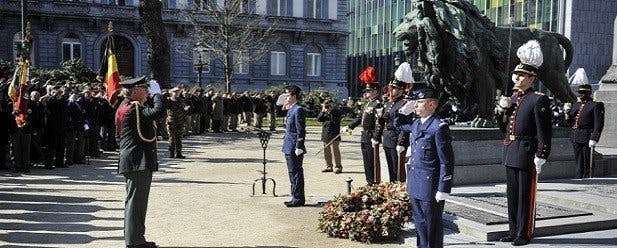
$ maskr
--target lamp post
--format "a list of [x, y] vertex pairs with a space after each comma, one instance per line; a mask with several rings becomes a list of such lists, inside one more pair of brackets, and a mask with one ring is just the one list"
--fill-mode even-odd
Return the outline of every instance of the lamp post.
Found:
[[200, 89], [202, 86], [202, 77], [203, 65], [202, 54], [203, 53], [199, 52], [198, 57], [198, 70], [197, 81]]
[[202, 86], [202, 79], [203, 67], [208, 64], [204, 62], [204, 55], [205, 49], [201, 46], [197, 46], [194, 51], [198, 55], [193, 57], [197, 59], [194, 62], [194, 66], [195, 66], [198, 73], [197, 78], [197, 82], [199, 87], [201, 88]]

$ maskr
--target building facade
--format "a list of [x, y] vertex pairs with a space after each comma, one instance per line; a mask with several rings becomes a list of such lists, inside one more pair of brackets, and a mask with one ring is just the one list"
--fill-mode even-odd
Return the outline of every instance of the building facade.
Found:
[[[528, 27], [561, 33], [572, 40], [574, 48], [574, 59], [569, 69], [570, 75], [578, 68], [584, 68], [591, 82], [597, 84], [612, 63], [612, 56], [611, 52], [616, 45], [613, 40], [613, 23], [617, 14], [617, 1], [611, 0], [468, 0], [499, 26]], [[392, 31], [401, 22], [404, 15], [412, 9], [411, 1], [397, 0], [350, 0], [349, 6], [351, 14], [349, 18], [348, 59], [349, 73], [347, 77], [352, 84], [350, 91], [352, 95], [359, 95], [357, 75], [367, 66], [371, 65], [376, 67], [379, 72], [379, 81], [386, 82], [392, 75], [396, 57], [404, 59], [401, 42], [395, 40]]]
[[[239, 64], [234, 71], [232, 89], [238, 91], [264, 89], [284, 84], [295, 84], [306, 90], [322, 88], [338, 92], [343, 97], [347, 95], [346, 78], [347, 0], [239, 0], [245, 6], [246, 13], [266, 16], [266, 22], [275, 23], [274, 42], [267, 54], [257, 61]], [[140, 23], [137, 0], [29, 0], [28, 13], [33, 39], [31, 60], [36, 68], [58, 68], [62, 61], [80, 57], [85, 65], [97, 71], [100, 66], [107, 39], [113, 35], [120, 74], [132, 77], [149, 74], [147, 63], [147, 41]], [[196, 84], [198, 78], [198, 64], [203, 64], [201, 78], [203, 86], [224, 89], [225, 77], [222, 62], [210, 53], [198, 50], [186, 12], [202, 4], [208, 4], [207, 0], [164, 0], [162, 16], [171, 50], [171, 84]], [[13, 61], [17, 53], [15, 44], [21, 43], [20, 22], [20, 0], [3, 0], [0, 4], [0, 38], [0, 59]], [[114, 31], [109, 34], [107, 27], [109, 21], [113, 21]], [[225, 0], [216, 0], [219, 5]]]

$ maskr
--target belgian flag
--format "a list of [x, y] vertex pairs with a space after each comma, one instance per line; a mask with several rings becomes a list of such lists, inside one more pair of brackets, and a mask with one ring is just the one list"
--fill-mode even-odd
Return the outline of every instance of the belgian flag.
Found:
[[8, 93], [13, 102], [13, 114], [15, 117], [16, 123], [18, 127], [22, 127], [26, 124], [26, 120], [28, 113], [28, 99], [25, 97], [29, 97], [28, 92], [28, 87], [27, 83], [29, 80], [29, 62], [30, 61], [26, 60], [19, 63], [14, 73], [12, 81], [9, 86]]
[[118, 70], [117, 61], [116, 55], [113, 52], [113, 38], [109, 36], [107, 43], [104, 59], [101, 64], [101, 66], [97, 78], [98, 81], [103, 83], [106, 89], [106, 93], [107, 99], [112, 106], [116, 103], [120, 87], [120, 74]]

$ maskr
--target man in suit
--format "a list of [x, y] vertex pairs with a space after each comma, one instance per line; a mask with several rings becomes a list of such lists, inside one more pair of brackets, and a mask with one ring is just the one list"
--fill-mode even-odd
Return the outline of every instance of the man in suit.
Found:
[[378, 91], [379, 83], [366, 83], [363, 91], [366, 102], [361, 106], [362, 114], [359, 116], [349, 124], [341, 129], [342, 133], [348, 132], [358, 126], [362, 126], [361, 139], [361, 146], [365, 175], [367, 184], [371, 184], [375, 183], [374, 150], [372, 142], [372, 138], [376, 129], [377, 119], [381, 114], [383, 108], [378, 96]]
[[570, 137], [574, 149], [576, 161], [578, 166], [576, 178], [581, 179], [585, 177], [591, 177], [590, 172], [590, 159], [591, 149], [595, 147], [600, 137], [604, 124], [604, 113], [605, 111], [603, 102], [595, 102], [591, 95], [592, 92], [591, 85], [585, 83], [579, 86], [578, 91], [580, 95], [579, 100], [571, 106], [565, 103], [565, 108], [568, 120], [572, 122], [572, 129]]
[[507, 189], [509, 228], [509, 234], [499, 240], [503, 242], [512, 242], [513, 246], [527, 245], [533, 236], [535, 210], [535, 189], [538, 176], [550, 153], [552, 132], [550, 102], [548, 97], [541, 93], [533, 92], [532, 86], [536, 80], [538, 67], [542, 64], [542, 53], [538, 41], [532, 40], [520, 47], [517, 54], [522, 62], [516, 66], [512, 78], [514, 85], [514, 94], [510, 97], [501, 97], [499, 105], [497, 118], [501, 131], [506, 133], [506, 137], [503, 143], [503, 164], [506, 168], [507, 178]]
[[303, 206], [305, 202], [303, 164], [303, 160], [306, 150], [304, 142], [306, 133], [305, 126], [306, 111], [298, 102], [301, 97], [301, 89], [297, 86], [286, 86], [284, 93], [285, 100], [283, 105], [288, 111], [285, 120], [285, 134], [283, 142], [282, 151], [285, 155], [286, 163], [288, 170], [291, 187], [292, 200], [283, 203], [288, 207], [294, 207]]
[[[158, 87], [149, 86], [144, 76], [119, 83], [124, 87], [123, 91], [125, 98], [119, 106], [116, 115], [116, 123], [120, 149], [118, 171], [126, 178], [126, 190], [124, 231], [126, 247], [136, 247], [145, 248], [158, 247], [152, 242], [147, 242], [144, 237], [146, 212], [153, 171], [158, 171], [155, 120], [165, 115], [165, 106]], [[152, 104], [146, 103], [149, 94], [153, 95]]]

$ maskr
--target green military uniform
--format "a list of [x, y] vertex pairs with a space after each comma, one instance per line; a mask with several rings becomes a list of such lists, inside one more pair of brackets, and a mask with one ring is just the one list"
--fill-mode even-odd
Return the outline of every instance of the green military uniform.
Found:
[[184, 132], [184, 128], [186, 121], [188, 112], [185, 108], [184, 102], [179, 98], [174, 99], [170, 98], [168, 99], [167, 118], [167, 126], [169, 137], [169, 144], [170, 158], [185, 158], [182, 154], [182, 139]]

